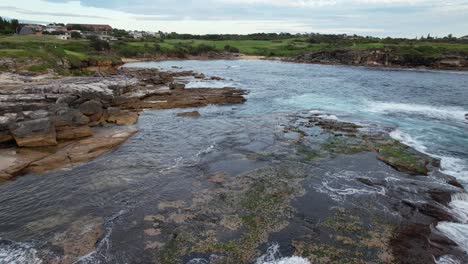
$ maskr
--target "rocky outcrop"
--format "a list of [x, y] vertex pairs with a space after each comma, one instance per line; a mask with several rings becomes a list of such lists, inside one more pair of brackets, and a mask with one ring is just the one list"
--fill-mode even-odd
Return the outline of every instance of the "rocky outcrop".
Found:
[[302, 53], [293, 58], [289, 59], [289, 61], [309, 63], [330, 64], [358, 65], [371, 66], [402, 67], [422, 67], [448, 69], [452, 68], [459, 69], [468, 69], [468, 56], [463, 54], [449, 54], [438, 57], [431, 57], [415, 54], [406, 54], [387, 49], [359, 50], [349, 49], [339, 49], [337, 50]]
[[[7, 82], [0, 93], [0, 143], [9, 148], [15, 143], [16, 148], [8, 152], [0, 152], [5, 161], [0, 164], [0, 179], [9, 179], [26, 172], [42, 173], [51, 170], [71, 166], [94, 159], [121, 144], [133, 134], [134, 130], [127, 131], [124, 127], [116, 130], [108, 128], [105, 133], [94, 127], [115, 125], [126, 126], [135, 124], [138, 120], [138, 112], [145, 109], [161, 109], [205, 106], [211, 104], [240, 103], [245, 102], [244, 91], [233, 88], [212, 89], [214, 88], [185, 89], [186, 78], [194, 78], [201, 75], [191, 71], [163, 72], [154, 69], [122, 69], [120, 73], [112, 76], [82, 77], [55, 79], [44, 79], [28, 82]], [[186, 115], [196, 116], [195, 112]]]
[[55, 127], [51, 119], [47, 117], [27, 121], [17, 122], [11, 132], [18, 146], [23, 147], [35, 147], [52, 146], [57, 145], [57, 143]]
[[176, 82], [172, 83], [169, 86], [170, 90], [178, 90], [185, 89], [185, 84], [181, 83], [174, 83]]
[[197, 111], [193, 111], [191, 112], [187, 112], [177, 113], [177, 116], [182, 117], [199, 117], [201, 116], [199, 112]]

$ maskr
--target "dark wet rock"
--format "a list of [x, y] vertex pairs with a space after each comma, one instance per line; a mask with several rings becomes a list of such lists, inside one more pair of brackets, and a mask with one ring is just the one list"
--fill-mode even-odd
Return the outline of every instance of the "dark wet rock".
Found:
[[459, 188], [464, 189], [464, 186], [455, 178], [451, 178], [447, 180], [447, 183], [451, 185]]
[[216, 76], [213, 76], [209, 78], [212, 80], [224, 80], [224, 78]]
[[182, 117], [199, 117], [201, 116], [199, 112], [197, 111], [193, 111], [191, 112], [187, 112], [177, 113], [177, 116]]
[[173, 90], [178, 90], [185, 89], [185, 85], [186, 84], [180, 83], [174, 82], [176, 83], [171, 83], [169, 86], [170, 89]]
[[453, 193], [446, 190], [435, 189], [428, 191], [428, 192], [431, 198], [437, 202], [446, 206], [451, 202], [452, 198], [451, 198]]
[[52, 120], [49, 118], [42, 118], [33, 120], [20, 122], [15, 124], [15, 128], [11, 131], [16, 142], [18, 146], [23, 147], [35, 147], [52, 146], [57, 145], [55, 127]]
[[391, 239], [390, 244], [392, 246], [393, 254], [395, 255], [397, 263], [412, 264], [421, 264], [434, 263], [433, 257], [426, 250], [431, 247], [429, 241], [427, 238], [431, 232], [429, 226], [418, 224], [412, 224], [401, 228], [397, 231], [395, 236]]
[[424, 203], [418, 203], [407, 201], [401, 201], [406, 205], [407, 205], [423, 214], [431, 217], [437, 220], [438, 221], [453, 221], [455, 220], [453, 216], [451, 216], [449, 212], [448, 212], [442, 208], [434, 204]]

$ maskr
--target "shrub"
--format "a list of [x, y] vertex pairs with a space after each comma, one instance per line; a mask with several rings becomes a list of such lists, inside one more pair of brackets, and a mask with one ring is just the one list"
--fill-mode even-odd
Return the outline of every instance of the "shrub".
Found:
[[51, 66], [49, 64], [45, 63], [43, 64], [33, 65], [28, 68], [29, 71], [34, 72], [44, 72], [51, 68]]
[[231, 53], [238, 53], [241, 51], [237, 48], [229, 45], [225, 45], [227, 46], [224, 46], [224, 50]]

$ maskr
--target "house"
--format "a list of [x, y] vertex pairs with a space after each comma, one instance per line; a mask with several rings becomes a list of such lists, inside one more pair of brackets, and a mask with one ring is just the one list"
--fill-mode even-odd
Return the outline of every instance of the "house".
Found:
[[142, 39], [144, 36], [143, 32], [136, 31], [133, 31], [129, 32], [129, 35], [135, 39]]
[[113, 28], [109, 25], [90, 24], [68, 24], [67, 23], [66, 28], [70, 30], [76, 29], [74, 30], [84, 30], [98, 32], [109, 32], [113, 30]]
[[36, 24], [27, 24], [23, 26], [28, 27], [32, 29], [36, 32], [41, 32], [43, 31], [45, 27], [44, 25]]
[[54, 32], [67, 32], [67, 28], [63, 26], [51, 25], [49, 25], [45, 27], [44, 31], [51, 33]]
[[101, 35], [98, 37], [102, 40], [111, 41], [117, 41], [118, 39], [116, 37], [107, 35]]
[[67, 32], [66, 33], [59, 35], [56, 36], [57, 39], [63, 40], [67, 40], [71, 39], [71, 33]]
[[465, 36], [459, 38], [462, 40], [468, 40], [468, 35]]
[[33, 35], [35, 34], [35, 30], [31, 27], [26, 26], [22, 27], [18, 33], [20, 35]]

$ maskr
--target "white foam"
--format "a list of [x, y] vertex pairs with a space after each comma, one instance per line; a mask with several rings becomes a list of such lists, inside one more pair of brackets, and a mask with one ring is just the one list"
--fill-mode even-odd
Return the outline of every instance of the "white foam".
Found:
[[37, 252], [31, 245], [24, 243], [19, 243], [11, 242], [11, 244], [4, 245], [0, 245], [0, 263], [17, 264], [22, 264], [26, 263], [31, 264], [39, 264], [43, 263], [42, 260], [37, 257]]
[[413, 104], [396, 103], [378, 102], [368, 102], [368, 111], [372, 112], [381, 113], [408, 113], [421, 115], [432, 118], [437, 119], [451, 119], [465, 122], [465, 115], [468, 111], [460, 107], [451, 107], [447, 106], [439, 107], [429, 105]]
[[434, 154], [428, 152], [427, 147], [420, 141], [412, 137], [407, 133], [404, 132], [399, 129], [397, 129], [390, 133], [391, 137], [425, 154], [441, 160], [441, 171], [446, 174], [453, 176], [463, 181], [468, 181], [468, 166], [467, 162], [459, 158], [439, 155]]
[[468, 225], [464, 224], [448, 222], [439, 222], [436, 228], [443, 233], [450, 239], [458, 245], [460, 249], [461, 249], [466, 253], [468, 253]]
[[457, 193], [453, 195], [452, 196], [452, 200], [449, 205], [452, 213], [460, 223], [467, 224], [468, 224], [468, 194], [466, 193]]
[[441, 257], [437, 260], [435, 260], [436, 264], [462, 264], [461, 261], [460, 261], [453, 256], [447, 255]]
[[316, 117], [323, 119], [337, 121], [339, 120], [337, 116], [328, 114], [321, 114], [323, 115], [319, 115]]
[[279, 249], [279, 244], [275, 243], [267, 249], [267, 252], [256, 260], [255, 264], [310, 264], [312, 263], [308, 260], [304, 258], [296, 256], [288, 257], [282, 257], [280, 252]]

